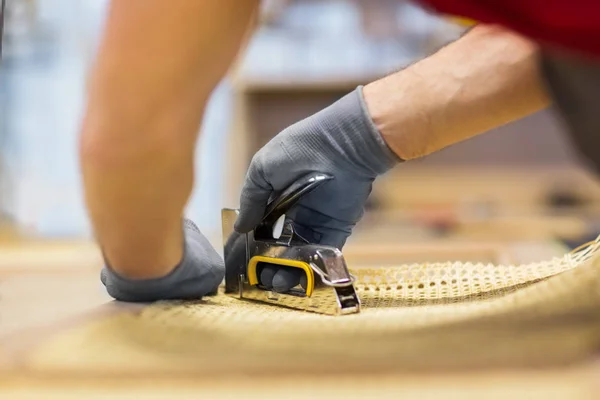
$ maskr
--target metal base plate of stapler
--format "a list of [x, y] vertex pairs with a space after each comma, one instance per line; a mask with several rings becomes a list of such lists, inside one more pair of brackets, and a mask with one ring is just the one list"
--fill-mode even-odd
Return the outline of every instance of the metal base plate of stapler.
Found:
[[[269, 203], [261, 223], [251, 232], [242, 234], [235, 231], [234, 225], [240, 210], [234, 209], [222, 209], [222, 217], [225, 269], [225, 293], [232, 296], [295, 309], [330, 315], [340, 315], [360, 313], [360, 302], [354, 286], [355, 279], [349, 272], [342, 252], [337, 248], [308, 242], [294, 230], [294, 221], [286, 217], [286, 212], [297, 203], [300, 198], [333, 178], [324, 174], [312, 173], [295, 182]], [[277, 292], [261, 282], [261, 270], [266, 266], [275, 266], [281, 268], [300, 268], [305, 275], [304, 283], [285, 292]]]

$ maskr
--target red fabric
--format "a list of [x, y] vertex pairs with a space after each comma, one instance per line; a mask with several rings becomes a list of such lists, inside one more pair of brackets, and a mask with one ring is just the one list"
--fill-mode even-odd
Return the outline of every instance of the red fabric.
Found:
[[541, 45], [558, 47], [600, 57], [600, 0], [417, 0], [423, 5], [441, 13], [470, 19], [483, 23], [502, 25], [531, 39], [538, 41]]

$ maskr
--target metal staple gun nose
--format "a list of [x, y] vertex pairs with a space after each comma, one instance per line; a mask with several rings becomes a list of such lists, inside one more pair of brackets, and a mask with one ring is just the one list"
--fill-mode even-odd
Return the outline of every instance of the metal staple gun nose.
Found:
[[[234, 209], [222, 209], [222, 216], [225, 268], [225, 293], [236, 297], [302, 310], [331, 315], [342, 315], [360, 312], [360, 302], [354, 287], [354, 278], [349, 272], [342, 252], [334, 247], [310, 243], [298, 234], [294, 228], [294, 222], [285, 215], [302, 197], [333, 178], [324, 174], [314, 173], [303, 177], [288, 187], [268, 205], [261, 223], [251, 232], [244, 234], [234, 232], [234, 225], [240, 210]], [[282, 293], [274, 291], [260, 281], [261, 271], [266, 266], [276, 266], [282, 268], [299, 268], [305, 273], [305, 283]]]

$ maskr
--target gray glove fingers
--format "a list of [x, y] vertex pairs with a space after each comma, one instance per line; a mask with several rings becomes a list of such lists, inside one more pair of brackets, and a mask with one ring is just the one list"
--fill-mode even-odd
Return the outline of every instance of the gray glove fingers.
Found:
[[339, 231], [332, 231], [323, 233], [322, 232], [320, 244], [334, 247], [340, 250], [342, 250], [350, 234], [345, 232]]
[[302, 274], [301, 276], [300, 283], [301, 287], [305, 290], [307, 289], [307, 285], [308, 285], [307, 281], [307, 277], [306, 274]]
[[208, 240], [190, 220], [186, 220], [186, 240], [187, 244], [183, 262], [188, 262], [193, 265], [198, 271], [194, 277], [197, 287], [193, 291], [203, 296], [216, 293], [224, 278], [225, 272], [225, 268], [224, 261]]
[[[354, 224], [349, 221], [341, 221], [322, 214], [299, 205], [294, 214], [294, 229], [299, 235], [311, 243], [319, 244], [336, 247], [341, 250], [344, 245], [347, 238], [351, 235]], [[302, 220], [302, 223], [297, 222]]]
[[260, 282], [267, 289], [282, 293], [298, 285], [304, 276], [304, 287], [306, 290], [306, 277], [304, 271], [296, 268], [292, 268], [282, 267], [278, 265], [270, 264], [263, 267], [260, 273]]
[[294, 228], [298, 235], [299, 235], [311, 243], [335, 247], [341, 250], [346, 240], [350, 235], [352, 226], [348, 224], [342, 226], [338, 229], [319, 227], [308, 227], [294, 222]]
[[216, 292], [224, 277], [225, 271], [223, 260], [193, 223], [186, 221], [184, 226], [185, 238], [185, 251], [182, 261], [167, 275], [159, 278], [147, 279], [130, 279], [121, 276], [107, 266], [101, 271], [101, 280], [110, 295], [117, 300], [132, 302], [149, 302], [161, 300], [184, 299], [198, 299]]
[[[372, 187], [372, 181], [360, 181], [355, 178], [347, 177], [340, 173], [335, 173], [336, 179], [326, 183], [320, 188], [304, 196], [301, 200], [287, 215], [295, 221], [306, 225], [315, 226], [321, 226], [335, 229], [339, 229], [341, 225], [351, 225], [360, 220], [364, 213], [364, 206], [371, 193]], [[336, 215], [337, 219], [331, 217]]]
[[364, 205], [371, 192], [371, 183], [359, 182], [348, 185], [349, 178], [343, 177], [329, 183], [320, 190], [310, 193], [288, 212], [287, 216], [294, 221], [296, 230], [299, 234], [312, 243], [334, 246], [341, 249], [346, 240], [350, 236], [355, 225], [362, 217], [364, 213]]
[[261, 284], [265, 286], [268, 290], [272, 289], [273, 285], [273, 281], [274, 277], [279, 269], [279, 267], [277, 266], [272, 265], [268, 265], [264, 267], [263, 268], [260, 274], [260, 280]]
[[292, 268], [280, 268], [276, 273], [273, 278], [272, 283], [273, 290], [277, 292], [285, 292], [296, 286], [300, 283], [301, 277], [306, 274], [303, 270], [296, 268], [290, 267]]
[[240, 212], [234, 226], [235, 230], [242, 233], [247, 233], [256, 227], [263, 218], [267, 204], [272, 193], [272, 189], [269, 184], [265, 182], [263, 178], [261, 178], [257, 168], [251, 166], [242, 189], [240, 200]]

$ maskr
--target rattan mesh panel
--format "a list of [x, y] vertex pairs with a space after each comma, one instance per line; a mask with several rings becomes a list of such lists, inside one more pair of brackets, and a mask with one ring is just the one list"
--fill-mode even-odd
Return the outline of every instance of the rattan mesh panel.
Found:
[[216, 373], [239, 371], [254, 373], [360, 371], [366, 369], [404, 370], [510, 364], [541, 365], [578, 359], [595, 351], [600, 341], [600, 260], [596, 254], [599, 243], [595, 242], [582, 250], [550, 261], [518, 266], [502, 266], [453, 263], [441, 263], [383, 268], [358, 269], [353, 272], [358, 279], [357, 288], [363, 303], [361, 314], [338, 317], [325, 316], [236, 299], [222, 294], [196, 302], [160, 302], [147, 307], [138, 314], [126, 313], [75, 328], [49, 340], [39, 348], [30, 361], [32, 368], [77, 371], [103, 371], [109, 373], [187, 372]]

